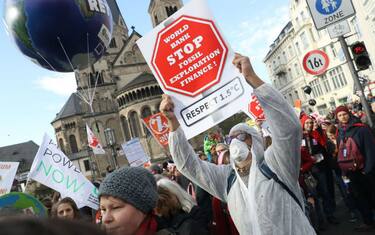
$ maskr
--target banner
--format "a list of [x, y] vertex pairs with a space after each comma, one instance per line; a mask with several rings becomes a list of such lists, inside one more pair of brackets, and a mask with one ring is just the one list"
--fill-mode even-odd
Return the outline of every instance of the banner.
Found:
[[32, 165], [29, 174], [29, 178], [39, 182], [61, 193], [61, 195], [72, 198], [76, 203], [78, 207], [88, 206], [96, 210], [98, 209], [98, 193], [97, 189], [81, 172], [65, 154], [61, 151], [48, 135], [45, 134], [43, 141], [39, 148]]
[[142, 119], [144, 124], [148, 129], [160, 145], [164, 148], [168, 147], [168, 140], [169, 132], [168, 121], [166, 117], [161, 113], [158, 113]]
[[251, 98], [251, 100], [248, 106], [248, 115], [249, 115], [256, 120], [265, 120], [265, 117], [264, 112], [256, 96], [254, 95], [252, 95]]
[[175, 104], [175, 113], [188, 139], [193, 137], [216, 125], [241, 110], [247, 109], [246, 105], [250, 96], [252, 89], [232, 63], [235, 54], [225, 40], [214, 19], [208, 7], [206, 0], [193, 0], [156, 27], [149, 33], [136, 42], [164, 93], [171, 96]]
[[127, 142], [122, 144], [122, 148], [130, 166], [134, 167], [141, 166], [145, 163], [149, 161], [150, 159], [145, 152], [140, 142], [139, 138], [134, 138]]
[[19, 162], [0, 162], [0, 196], [5, 194], [9, 193], [13, 184], [14, 179], [19, 165]]
[[87, 137], [88, 139], [88, 144], [92, 149], [94, 154], [105, 154], [105, 151], [100, 143], [98, 139], [94, 134], [86, 122]]

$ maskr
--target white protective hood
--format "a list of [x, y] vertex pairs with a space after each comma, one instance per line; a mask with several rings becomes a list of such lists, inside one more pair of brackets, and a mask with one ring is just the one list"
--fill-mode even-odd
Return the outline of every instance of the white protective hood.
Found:
[[294, 235], [301, 234], [305, 235], [316, 234], [304, 213], [291, 196], [276, 182], [265, 177], [258, 168], [258, 164], [265, 160], [270, 169], [289, 187], [302, 202], [302, 196], [298, 182], [300, 163], [300, 148], [302, 133], [298, 117], [296, 116], [292, 107], [287, 103], [279, 92], [265, 83], [254, 91], [264, 111], [272, 136], [272, 145], [264, 151], [262, 138], [256, 130], [244, 124], [238, 124], [232, 128], [230, 132], [244, 131], [252, 135], [252, 163], [249, 176], [248, 185], [244, 184], [236, 170], [237, 178], [227, 194], [227, 181], [232, 169], [235, 169], [234, 165], [216, 165], [200, 160], [187, 140], [181, 128], [170, 133], [169, 140], [170, 150], [174, 161], [179, 171], [192, 181], [214, 196], [228, 203], [229, 211], [240, 234], [245, 235], [253, 234], [258, 235]]

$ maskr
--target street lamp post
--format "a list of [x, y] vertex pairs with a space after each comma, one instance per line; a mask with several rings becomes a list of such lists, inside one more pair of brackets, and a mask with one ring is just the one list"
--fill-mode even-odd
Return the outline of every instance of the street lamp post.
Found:
[[114, 169], [116, 169], [118, 168], [117, 157], [116, 149], [115, 148], [116, 140], [114, 132], [114, 130], [110, 128], [106, 128], [104, 131], [105, 136], [107, 144], [108, 145], [111, 147], [112, 151], [112, 164], [111, 164]]

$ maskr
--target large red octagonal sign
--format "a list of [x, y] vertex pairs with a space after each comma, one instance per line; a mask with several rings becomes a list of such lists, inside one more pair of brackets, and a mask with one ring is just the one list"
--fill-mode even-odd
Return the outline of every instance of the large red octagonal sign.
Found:
[[213, 22], [209, 20], [187, 16], [182, 16], [158, 33], [152, 57], [152, 67], [156, 72], [158, 80], [162, 83], [165, 89], [174, 92], [193, 97], [208, 89], [220, 81], [221, 74], [224, 67], [228, 49]]

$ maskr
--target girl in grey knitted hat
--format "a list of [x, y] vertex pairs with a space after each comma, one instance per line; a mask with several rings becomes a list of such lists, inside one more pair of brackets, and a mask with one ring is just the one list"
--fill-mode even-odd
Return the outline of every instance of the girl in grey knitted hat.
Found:
[[157, 229], [157, 224], [154, 216], [152, 212], [156, 204], [158, 197], [157, 189], [155, 180], [152, 174], [146, 169], [139, 167], [124, 167], [113, 172], [106, 177], [100, 186], [99, 191], [100, 208], [102, 215], [102, 222], [107, 231], [111, 235], [154, 235]]

